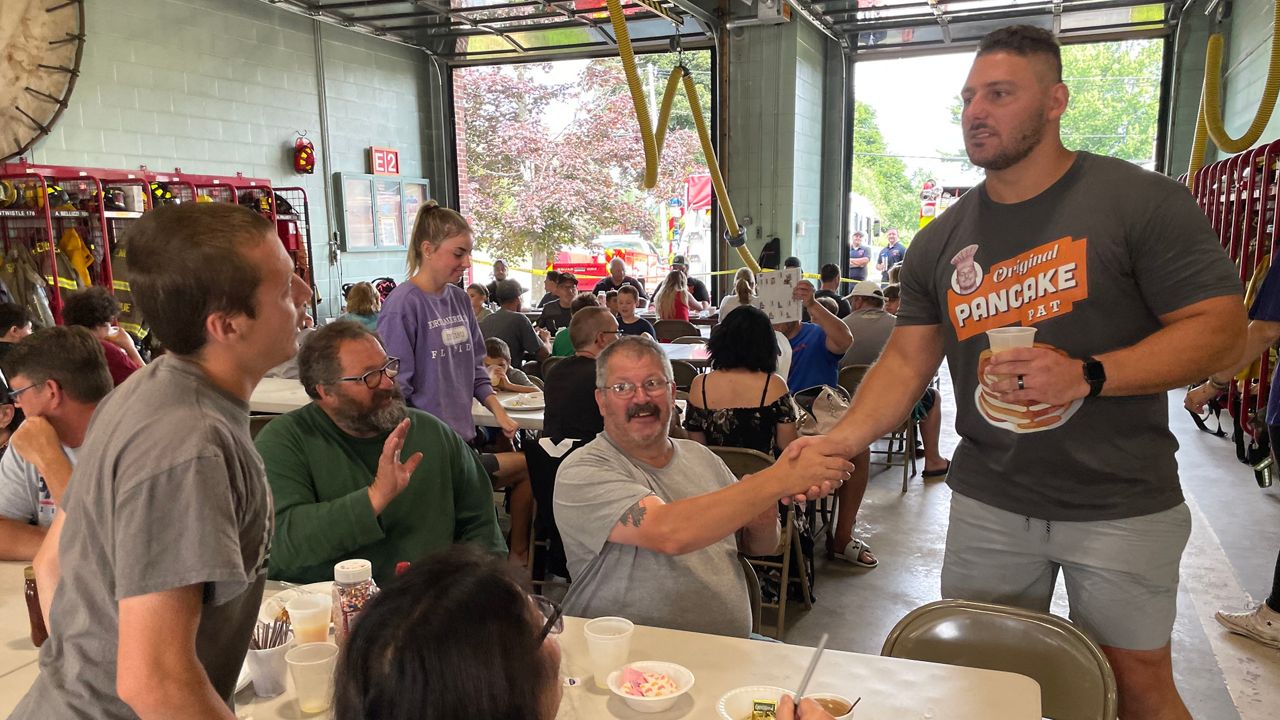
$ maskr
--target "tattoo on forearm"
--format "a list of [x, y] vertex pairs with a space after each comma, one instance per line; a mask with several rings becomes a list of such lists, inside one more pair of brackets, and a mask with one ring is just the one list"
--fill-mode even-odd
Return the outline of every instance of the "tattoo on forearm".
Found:
[[641, 501], [638, 501], [624, 512], [620, 522], [625, 526], [639, 527], [643, 520], [646, 510]]

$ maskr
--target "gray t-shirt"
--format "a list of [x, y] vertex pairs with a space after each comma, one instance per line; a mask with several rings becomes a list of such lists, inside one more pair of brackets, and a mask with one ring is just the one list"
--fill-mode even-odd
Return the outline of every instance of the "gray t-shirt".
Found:
[[[46, 528], [50, 526], [56, 513], [56, 505], [46, 482], [35, 466], [20, 455], [14, 448], [10, 447], [0, 459], [0, 517]], [[63, 445], [62, 450], [74, 465], [76, 457], [75, 450]]]
[[542, 346], [528, 317], [523, 314], [504, 309], [500, 309], [484, 318], [478, 323], [484, 338], [497, 338], [503, 340], [509, 347], [513, 363], [518, 364], [528, 359], [536, 359], [538, 351]]
[[752, 623], [747, 585], [737, 558], [737, 539], [734, 533], [700, 550], [677, 556], [608, 541], [609, 534], [628, 508], [651, 493], [668, 503], [722, 489], [737, 481], [729, 470], [710, 450], [692, 441], [673, 440], [674, 454], [666, 467], [656, 468], [626, 457], [603, 432], [568, 458], [557, 473], [554, 500], [556, 522], [562, 537], [573, 583], [563, 604], [566, 614], [589, 618], [612, 615], [625, 617], [638, 624], [746, 638]]
[[271, 498], [261, 460], [249, 437], [247, 404], [212, 385], [197, 365], [168, 354], [134, 374], [127, 393], [111, 393], [96, 410], [65, 496], [66, 520], [60, 542], [61, 579], [51, 607], [51, 636], [39, 652], [40, 675], [11, 717], [26, 720], [122, 720], [137, 717], [116, 695], [119, 604], [122, 599], [197, 584], [205, 588], [195, 650], [215, 690], [230, 705], [261, 600], [273, 523]]
[[1000, 403], [986, 387], [985, 367], [989, 357], [988, 329], [1021, 325], [1037, 328], [1036, 344], [1078, 359], [1132, 346], [1162, 328], [1159, 317], [1210, 298], [1241, 294], [1241, 282], [1207, 221], [1183, 185], [1120, 160], [1081, 152], [1067, 173], [1039, 196], [1017, 204], [997, 204], [980, 184], [917, 235], [903, 269], [899, 325], [941, 325], [956, 396], [960, 441], [947, 479], [955, 491], [1007, 511], [1047, 520], [1080, 521], [1119, 519], [1163, 511], [1183, 502], [1174, 454], [1178, 444], [1169, 430], [1166, 393], [1081, 399], [1062, 406], [1019, 406]]
[[896, 322], [896, 317], [880, 308], [864, 308], [852, 312], [842, 319], [853, 335], [853, 343], [839, 363], [841, 368], [852, 365], [870, 365], [875, 362], [883, 350]]

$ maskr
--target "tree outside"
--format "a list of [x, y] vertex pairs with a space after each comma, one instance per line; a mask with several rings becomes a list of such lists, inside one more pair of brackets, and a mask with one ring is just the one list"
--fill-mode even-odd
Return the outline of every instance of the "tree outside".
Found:
[[[568, 246], [584, 246], [601, 233], [637, 233], [656, 243], [660, 239], [659, 208], [669, 198], [683, 196], [685, 178], [703, 167], [700, 147], [684, 95], [680, 94], [662, 154], [658, 184], [652, 191], [641, 188], [644, 165], [643, 145], [619, 58], [586, 61], [570, 82], [549, 81], [551, 63], [464, 68], [455, 71], [454, 80], [463, 212], [474, 224], [477, 246], [493, 255], [513, 258], [537, 256]], [[655, 94], [659, 100], [675, 55], [638, 57], [645, 81], [644, 64], [657, 65]], [[685, 53], [700, 89], [709, 95], [709, 53]]]
[[856, 101], [854, 113], [852, 191], [864, 196], [877, 208], [884, 226], [898, 228], [904, 240], [913, 235], [919, 219], [919, 186], [910, 179], [905, 161], [890, 153], [878, 124], [875, 110], [864, 102]]

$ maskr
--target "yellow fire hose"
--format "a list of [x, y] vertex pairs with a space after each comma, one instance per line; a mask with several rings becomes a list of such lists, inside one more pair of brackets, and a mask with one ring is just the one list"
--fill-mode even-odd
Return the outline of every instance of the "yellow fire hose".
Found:
[[631, 42], [620, 0], [607, 0], [607, 6], [641, 133], [645, 157], [644, 187], [651, 188], [656, 187], [659, 161], [673, 102], [681, 79], [691, 109], [716, 197], [727, 227], [727, 241], [739, 254], [744, 264], [756, 274], [762, 270], [745, 245], [745, 235], [739, 226], [729, 198], [691, 76], [683, 66], [676, 66], [669, 77], [659, 113], [656, 136], [650, 117], [646, 98], [638, 74]]
[[1261, 101], [1250, 126], [1241, 138], [1232, 138], [1225, 129], [1221, 109], [1221, 70], [1223, 47], [1222, 33], [1215, 33], [1210, 36], [1206, 49], [1206, 64], [1202, 92], [1187, 178], [1188, 187], [1193, 184], [1195, 173], [1203, 166], [1206, 147], [1206, 134], [1221, 151], [1234, 154], [1241, 152], [1252, 146], [1261, 136], [1269, 122], [1280, 90], [1280, 4], [1275, 4], [1273, 33], [1267, 77], [1264, 87]]

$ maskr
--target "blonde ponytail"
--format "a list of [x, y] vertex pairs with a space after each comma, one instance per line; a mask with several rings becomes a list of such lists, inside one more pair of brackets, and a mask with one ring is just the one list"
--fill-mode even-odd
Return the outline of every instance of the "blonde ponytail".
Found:
[[406, 260], [409, 275], [413, 276], [420, 268], [424, 259], [423, 244], [428, 242], [434, 250], [448, 238], [463, 234], [472, 234], [472, 229], [466, 219], [452, 209], [439, 206], [435, 200], [428, 200], [419, 210], [414, 226]]

